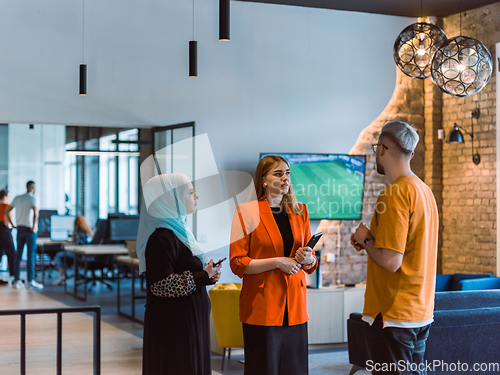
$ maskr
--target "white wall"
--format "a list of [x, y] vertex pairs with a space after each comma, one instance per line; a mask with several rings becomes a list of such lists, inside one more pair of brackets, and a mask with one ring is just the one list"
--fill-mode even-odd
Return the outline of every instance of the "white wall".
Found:
[[[349, 152], [361, 130], [380, 114], [391, 97], [395, 85], [396, 69], [392, 56], [393, 43], [399, 33], [415, 19], [360, 13], [237, 1], [231, 1], [231, 42], [218, 42], [218, 0], [195, 0], [195, 38], [198, 42], [198, 78], [188, 78], [188, 43], [192, 36], [192, 2], [184, 0], [159, 1], [155, 0], [85, 0], [84, 62], [88, 65], [88, 96], [78, 97], [78, 67], [82, 60], [82, 0], [54, 0], [49, 3], [32, 0], [3, 0], [0, 14], [0, 35], [4, 35], [0, 57], [0, 122], [87, 125], [156, 126], [196, 121], [196, 134], [208, 133], [219, 170], [238, 170], [252, 172], [261, 152]], [[200, 219], [197, 233], [203, 232], [203, 223]]]

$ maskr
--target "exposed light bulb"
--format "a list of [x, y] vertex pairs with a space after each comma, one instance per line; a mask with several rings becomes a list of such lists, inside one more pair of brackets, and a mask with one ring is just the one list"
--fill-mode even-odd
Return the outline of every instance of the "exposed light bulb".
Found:
[[424, 33], [420, 33], [417, 45], [418, 46], [417, 50], [417, 54], [421, 56], [425, 55], [425, 42], [424, 44], [425, 35]]

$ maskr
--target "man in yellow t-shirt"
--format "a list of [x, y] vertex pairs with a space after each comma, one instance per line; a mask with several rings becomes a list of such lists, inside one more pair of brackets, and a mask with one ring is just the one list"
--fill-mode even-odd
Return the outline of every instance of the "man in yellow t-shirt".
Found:
[[376, 156], [377, 172], [386, 176], [388, 185], [379, 196], [371, 223], [370, 230], [362, 223], [351, 237], [351, 244], [359, 251], [365, 249], [369, 255], [363, 320], [368, 323], [365, 328], [365, 335], [369, 356], [366, 368], [374, 374], [426, 374], [424, 361], [425, 345], [433, 318], [438, 238], [438, 211], [434, 196], [430, 188], [411, 171], [410, 165], [419, 137], [414, 128], [404, 122], [394, 121], [384, 124], [378, 143], [373, 145]]

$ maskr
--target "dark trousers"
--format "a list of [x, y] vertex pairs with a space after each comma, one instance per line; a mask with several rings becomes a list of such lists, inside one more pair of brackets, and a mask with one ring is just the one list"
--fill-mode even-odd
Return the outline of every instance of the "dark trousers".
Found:
[[20, 270], [20, 263], [25, 244], [27, 245], [27, 281], [30, 282], [34, 279], [36, 248], [37, 233], [32, 232], [30, 228], [26, 227], [18, 226], [17, 231], [17, 245], [16, 268], [16, 280], [19, 280]]
[[244, 351], [245, 360], [244, 371], [244, 375], [306, 375], [309, 373], [308, 368], [308, 342], [307, 323], [293, 326], [265, 326], [251, 325], [243, 323]]
[[12, 237], [11, 229], [10, 229], [2, 222], [0, 222], [0, 259], [3, 254], [7, 255], [10, 276], [16, 276], [16, 254]]
[[367, 365], [367, 370], [372, 371], [372, 375], [382, 374], [389, 375], [426, 375], [424, 360], [424, 356], [427, 338], [429, 334], [430, 324], [426, 326], [417, 328], [399, 328], [391, 327], [383, 328], [382, 315], [379, 314], [372, 325], [366, 324], [365, 329], [365, 339], [367, 346], [370, 361]]

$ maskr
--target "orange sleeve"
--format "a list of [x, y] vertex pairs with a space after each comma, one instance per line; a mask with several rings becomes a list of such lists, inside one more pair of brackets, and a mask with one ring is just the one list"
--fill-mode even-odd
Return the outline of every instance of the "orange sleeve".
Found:
[[231, 231], [230, 256], [230, 266], [233, 273], [242, 278], [249, 264], [252, 259], [248, 255], [250, 240], [250, 236], [246, 229], [240, 205], [236, 209], [232, 224]]
[[402, 254], [405, 254], [411, 214], [410, 207], [411, 206], [406, 185], [402, 183], [398, 184], [391, 184], [382, 192], [377, 200], [376, 210], [373, 217], [370, 231], [375, 239], [375, 248], [383, 248], [396, 251]]

